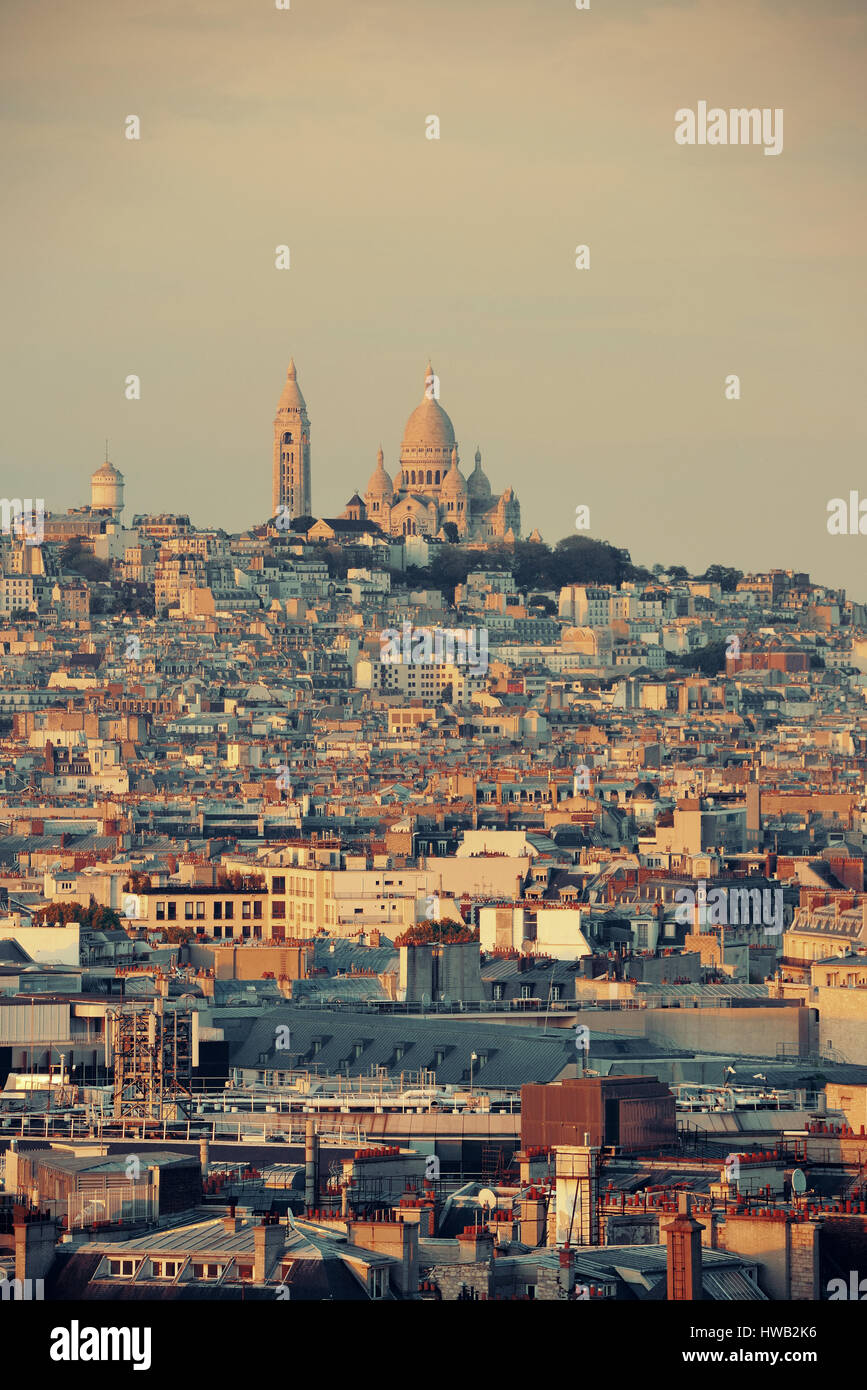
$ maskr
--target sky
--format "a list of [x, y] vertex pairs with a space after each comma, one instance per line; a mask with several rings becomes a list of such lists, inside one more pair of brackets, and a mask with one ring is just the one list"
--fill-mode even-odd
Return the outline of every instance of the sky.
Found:
[[[270, 515], [273, 418], [291, 355], [311, 418], [313, 513], [334, 516], [368, 482], [380, 442], [394, 477], [405, 420], [421, 398], [430, 356], [468, 474], [477, 443], [495, 493], [510, 484], [520, 497], [524, 535], [536, 526], [549, 543], [575, 532], [576, 507], [590, 507], [590, 535], [629, 549], [636, 563], [796, 568], [867, 601], [867, 535], [828, 535], [828, 502], [857, 489], [865, 501], [865, 74], [867, 7], [859, 0], [591, 0], [587, 11], [563, 0], [293, 0], [286, 11], [268, 0], [6, 0], [0, 12], [0, 158], [5, 192], [0, 493], [41, 498], [53, 513], [89, 502], [89, 475], [108, 452], [126, 479], [126, 518], [143, 511], [189, 513], [196, 524], [238, 531]], [[707, 106], [783, 109], [783, 152], [769, 157], [760, 146], [677, 144], [675, 112]], [[139, 375], [141, 399], [126, 400], [125, 381]], [[125, 138], [127, 116], [140, 118], [141, 139]], [[276, 269], [276, 247], [290, 247], [290, 269]], [[726, 399], [726, 378], [739, 377], [741, 399]], [[576, 246], [589, 246], [589, 269], [576, 269]], [[440, 139], [426, 139], [429, 116], [439, 117]]]

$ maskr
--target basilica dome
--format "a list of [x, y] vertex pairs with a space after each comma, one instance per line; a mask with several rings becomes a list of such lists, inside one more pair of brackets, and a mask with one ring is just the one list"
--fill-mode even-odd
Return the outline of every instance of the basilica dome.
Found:
[[446, 465], [455, 441], [455, 435], [451, 420], [432, 393], [432, 384], [435, 380], [432, 367], [429, 363], [425, 375], [425, 392], [422, 402], [410, 415], [405, 428], [401, 450], [401, 460], [408, 456], [417, 461], [428, 451], [444, 452]]

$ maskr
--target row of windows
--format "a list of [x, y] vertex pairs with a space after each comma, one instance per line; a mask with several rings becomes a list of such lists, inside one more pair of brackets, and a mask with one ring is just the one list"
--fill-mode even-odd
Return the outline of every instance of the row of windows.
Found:
[[291, 896], [314, 896], [315, 886], [315, 880], [311, 878], [299, 879], [294, 877], [289, 879], [289, 886], [287, 891], [285, 876], [280, 875], [272, 877], [271, 890], [275, 895], [283, 895], [287, 893]]
[[[178, 1260], [152, 1260], [151, 1265], [151, 1275], [155, 1278], [175, 1279], [184, 1263]], [[109, 1259], [109, 1271], [112, 1276], [132, 1277], [142, 1262], [134, 1259]], [[197, 1279], [219, 1279], [227, 1266], [215, 1263], [192, 1263], [192, 1274]], [[249, 1264], [238, 1264], [233, 1272], [235, 1278], [251, 1280], [253, 1276], [253, 1267]]]
[[[233, 921], [235, 916], [235, 903], [230, 900], [225, 902], [217, 901], [212, 902], [212, 915], [214, 921]], [[177, 921], [177, 903], [174, 901], [156, 901], [155, 921]], [[206, 903], [202, 901], [185, 901], [184, 906], [184, 921], [206, 920]], [[245, 920], [263, 920], [263, 905], [261, 900], [241, 902], [241, 917]]]
[[418, 470], [413, 469], [409, 471], [408, 477], [410, 484], [423, 484], [436, 485], [440, 484], [441, 478], [441, 470], [427, 470], [425, 476], [425, 471], [420, 469]]
[[[526, 983], [521, 985], [519, 997], [525, 1001], [536, 997], [535, 987]], [[502, 1000], [506, 999], [506, 986], [501, 983], [495, 983], [493, 987], [493, 1000]], [[563, 999], [563, 986], [559, 984], [553, 984], [550, 989], [550, 999], [555, 1002]]]

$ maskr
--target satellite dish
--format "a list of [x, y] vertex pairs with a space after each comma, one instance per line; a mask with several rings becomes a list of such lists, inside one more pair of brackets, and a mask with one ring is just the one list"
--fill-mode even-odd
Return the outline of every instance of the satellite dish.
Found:
[[806, 1178], [804, 1172], [798, 1168], [793, 1171], [791, 1182], [793, 1192], [799, 1194], [803, 1194], [807, 1188]]
[[497, 1197], [491, 1188], [483, 1188], [478, 1195], [478, 1203], [484, 1208], [496, 1208], [498, 1204]]

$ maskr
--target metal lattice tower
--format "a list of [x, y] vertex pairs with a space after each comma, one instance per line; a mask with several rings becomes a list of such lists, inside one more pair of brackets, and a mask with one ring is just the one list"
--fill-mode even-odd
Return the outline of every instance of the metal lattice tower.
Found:
[[108, 1012], [107, 1044], [114, 1070], [113, 1112], [116, 1117], [130, 1116], [161, 1120], [178, 1117], [185, 1112], [192, 1098], [192, 1069], [197, 1063], [197, 1016], [193, 1010], [165, 1009], [164, 1000], [160, 996], [154, 1001], [128, 1003]]

